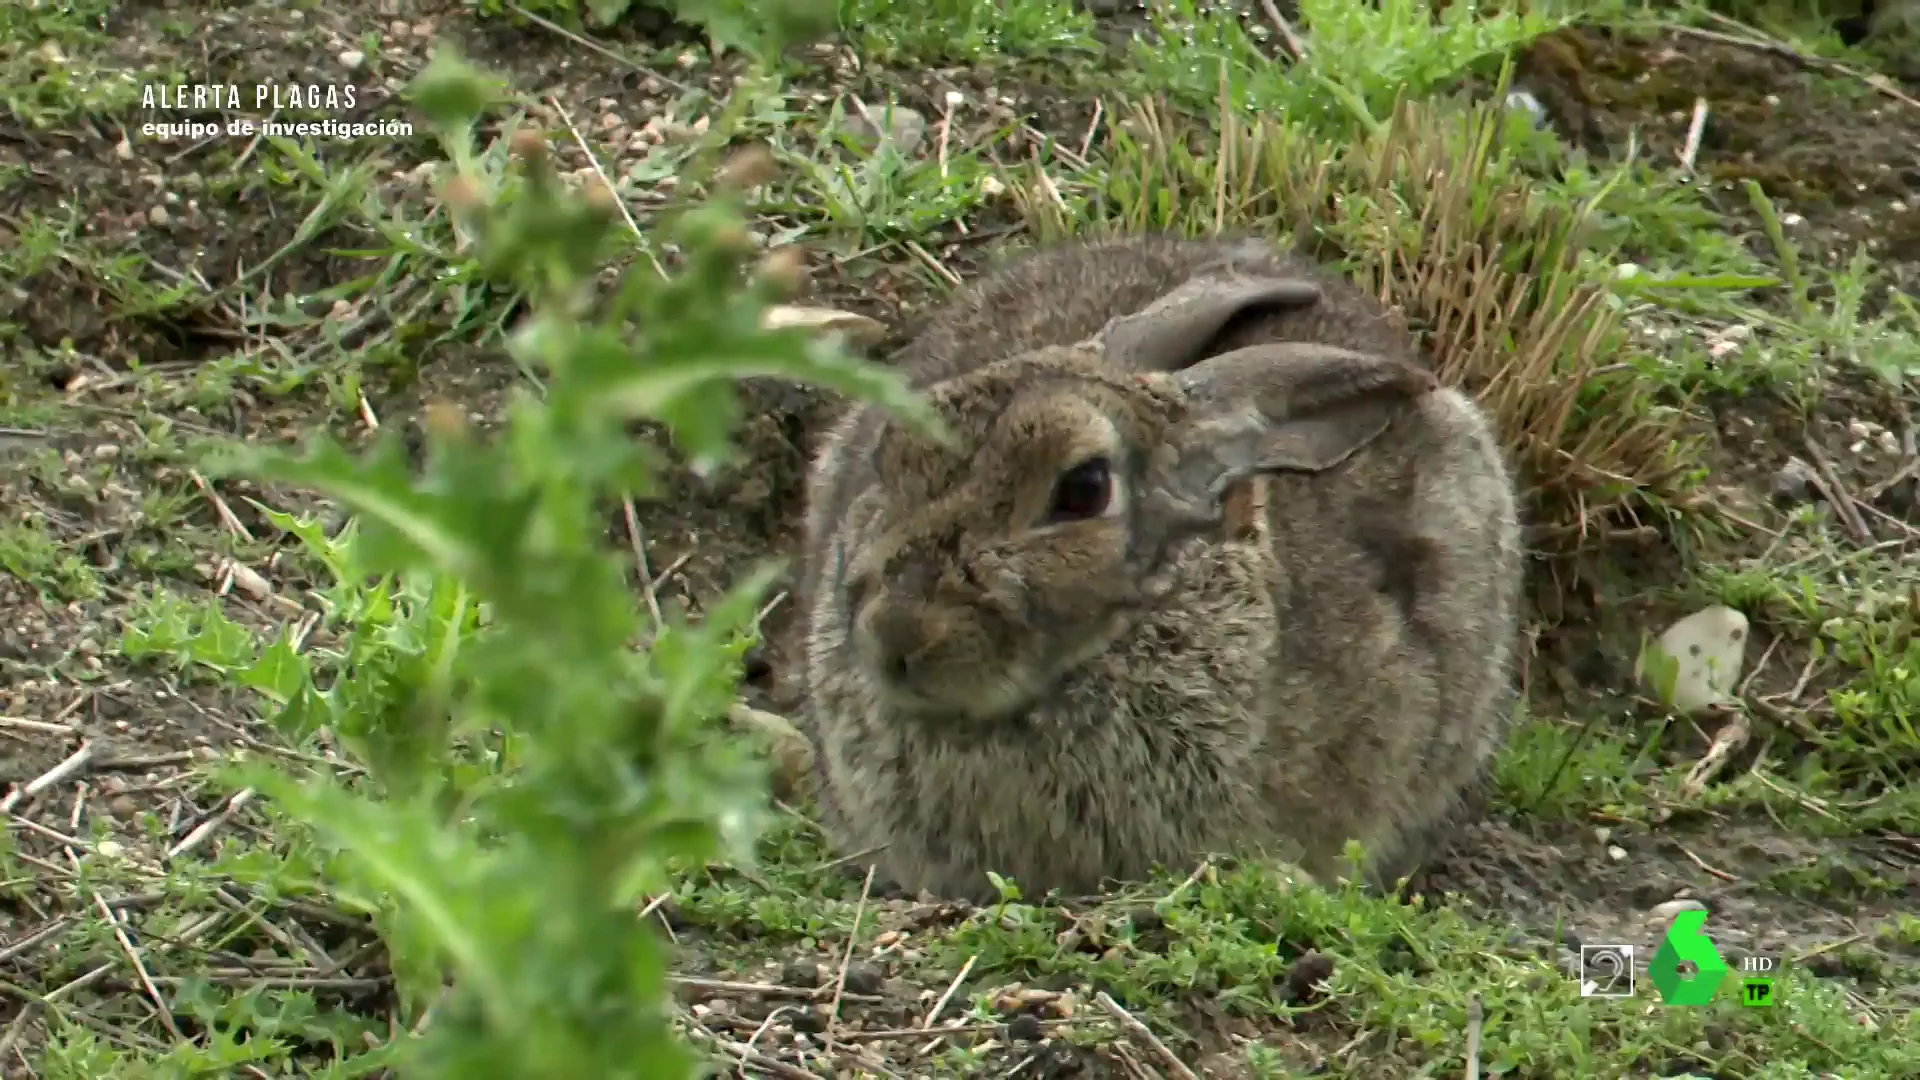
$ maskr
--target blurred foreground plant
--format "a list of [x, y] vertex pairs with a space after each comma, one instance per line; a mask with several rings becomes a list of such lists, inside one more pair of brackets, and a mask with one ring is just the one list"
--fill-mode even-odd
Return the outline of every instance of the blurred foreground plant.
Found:
[[268, 648], [242, 678], [278, 705], [277, 726], [297, 741], [325, 729], [365, 775], [244, 767], [237, 778], [314, 832], [328, 858], [328, 883], [339, 902], [372, 914], [392, 956], [407, 1031], [374, 1056], [406, 1077], [685, 1077], [693, 1064], [671, 1035], [663, 953], [636, 913], [638, 899], [667, 889], [670, 861], [746, 857], [766, 803], [763, 770], [744, 747], [715, 733], [734, 696], [767, 571], [750, 575], [696, 624], [651, 625], [606, 539], [605, 506], [623, 492], [646, 491], [655, 463], [627, 429], [635, 418], [663, 422], [690, 461], [721, 463], [738, 409], [733, 381], [748, 375], [805, 380], [917, 413], [916, 401], [893, 378], [848, 358], [829, 340], [761, 329], [761, 309], [783, 289], [778, 272], [741, 273], [752, 247], [733, 195], [753, 182], [751, 162], [681, 186], [714, 194], [674, 211], [648, 238], [680, 259], [670, 277], [643, 260], [609, 289], [602, 274], [618, 206], [605, 188], [573, 195], [550, 170], [545, 136], [525, 129], [511, 136], [515, 166], [488, 175], [471, 141], [488, 92], [476, 72], [443, 53], [415, 85], [417, 102], [436, 126], [454, 167], [443, 196], [485, 274], [523, 293], [530, 310], [507, 347], [545, 391], [518, 393], [500, 430], [483, 440], [455, 405], [430, 408], [425, 465], [415, 468], [398, 439], [386, 438], [361, 457], [325, 440], [299, 454], [237, 447], [222, 467], [328, 494], [355, 514], [353, 528], [330, 539], [315, 524], [279, 516], [333, 571], [328, 649], [302, 650], [291, 632]]

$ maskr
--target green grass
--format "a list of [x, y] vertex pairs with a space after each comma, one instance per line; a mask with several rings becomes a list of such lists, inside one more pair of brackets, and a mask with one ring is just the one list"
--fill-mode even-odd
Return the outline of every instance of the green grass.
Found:
[[[1063, 0], [841, 0], [835, 53], [792, 49], [770, 78], [743, 80], [699, 43], [636, 61], [672, 81], [659, 97], [616, 103], [640, 141], [613, 142], [590, 95], [559, 96], [569, 116], [547, 120], [566, 171], [620, 180], [630, 215], [604, 237], [609, 262], [673, 265], [663, 191], [716, 150], [702, 129], [765, 142], [778, 169], [749, 207], [759, 247], [802, 246], [829, 302], [925, 303], [984, 264], [1001, 236], [1055, 237], [1145, 228], [1290, 234], [1439, 326], [1476, 301], [1457, 281], [1476, 241], [1500, 238], [1512, 310], [1435, 344], [1449, 370], [1493, 395], [1566, 594], [1598, 596], [1575, 649], [1620, 654], [1685, 610], [1726, 602], [1753, 618], [1742, 748], [1703, 781], [1695, 770], [1727, 718], [1665, 717], [1615, 664], [1543, 652], [1527, 673], [1532, 694], [1492, 777], [1489, 817], [1562, 861], [1529, 908], [1429, 896], [1410, 902], [1221, 858], [1084, 903], [1018, 893], [982, 910], [880, 899], [799, 806], [779, 813], [755, 857], [686, 860], [643, 907], [677, 942], [695, 1036], [819, 1071], [826, 1051], [780, 1034], [793, 1017], [920, 1032], [838, 1043], [841, 1075], [1004, 1075], [1029, 1056], [1078, 1055], [1094, 1071], [1167, 1066], [1096, 1000], [1103, 992], [1191, 1064], [1208, 1052], [1250, 1076], [1453, 1076], [1466, 1072], [1473, 1010], [1483, 1075], [1897, 1077], [1920, 1072], [1912, 999], [1920, 925], [1899, 911], [1902, 867], [1874, 846], [1920, 835], [1920, 604], [1911, 535], [1863, 511], [1889, 541], [1861, 543], [1826, 509], [1768, 510], [1765, 473], [1744, 463], [1803, 424], [1890, 415], [1920, 362], [1920, 312], [1893, 287], [1903, 272], [1836, 226], [1845, 212], [1682, 176], [1669, 155], [1591, 156], [1565, 134], [1472, 108], [1516, 49], [1574, 20], [1572, 6], [1488, 16], [1456, 3], [1436, 29], [1421, 4], [1303, 2], [1309, 58], [1290, 65], [1266, 16], [1171, 0], [1143, 15], [1156, 44], [1103, 42], [1088, 14]], [[131, 118], [141, 81], [178, 80], [202, 16], [95, 0], [0, 13], [0, 96], [31, 131], [99, 153], [95, 174], [0, 170], [0, 280], [79, 300], [73, 314], [0, 300], [0, 424], [42, 432], [28, 448], [0, 446], [10, 515], [0, 526], [0, 590], [15, 625], [0, 652], [27, 686], [1, 708], [40, 773], [92, 737], [87, 765], [22, 805], [0, 838], [0, 884], [24, 928], [0, 943], [0, 1057], [43, 1078], [374, 1075], [430, 1002], [397, 1000], [382, 955], [408, 962], [419, 926], [364, 919], [380, 906], [319, 833], [261, 797], [241, 801], [211, 767], [232, 754], [358, 779], [369, 770], [362, 731], [269, 729], [260, 690], [295, 653], [331, 678], [342, 723], [429, 687], [432, 648], [477, 620], [444, 582], [393, 591], [343, 572], [322, 532], [335, 508], [297, 487], [207, 478], [197, 448], [236, 435], [263, 444], [408, 429], [427, 400], [495, 413], [504, 391], [540, 372], [504, 347], [525, 311], [477, 255], [420, 165], [445, 153], [424, 132], [410, 143], [215, 145], [194, 166], [206, 225], [102, 230], [154, 200], [87, 179], [127, 170], [104, 133]], [[1730, 875], [1728, 932], [1786, 931], [1780, 1008], [1682, 1008], [1581, 998], [1554, 923], [1640, 915], [1681, 885], [1719, 889]], [[1803, 14], [1772, 6], [1739, 14], [1815, 54], [1871, 66]], [[873, 142], [857, 118], [895, 99], [926, 122], [915, 146]], [[210, 288], [189, 250], [237, 235], [252, 241]], [[1899, 451], [1837, 462], [1855, 495], [1899, 466]], [[1588, 4], [1579, 18], [1646, 30], [1675, 15]], [[600, 63], [561, 36], [520, 27], [526, 53]], [[512, 199], [505, 136], [477, 147], [475, 165]], [[390, 72], [409, 62], [358, 25], [350, 41]], [[871, 962], [899, 985], [851, 989], [848, 968]], [[1023, 1011], [1054, 1041], [1019, 1042], [1003, 1026]], [[1835, 78], [1835, 99], [1886, 106], [1857, 80]], [[1444, 244], [1410, 226], [1428, 211], [1458, 228]], [[501, 110], [510, 130], [547, 106], [529, 95]], [[1572, 334], [1541, 315], [1590, 301]], [[288, 64], [322, 63], [336, 50], [324, 41]], [[1520, 374], [1499, 370], [1514, 350], [1538, 355]], [[1756, 856], [1723, 832], [1776, 845]]]

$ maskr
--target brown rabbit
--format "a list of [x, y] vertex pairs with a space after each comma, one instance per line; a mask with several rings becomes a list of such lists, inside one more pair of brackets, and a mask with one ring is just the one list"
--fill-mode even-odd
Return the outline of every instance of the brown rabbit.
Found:
[[[861, 408], [833, 434], [811, 475], [804, 680], [830, 827], [847, 849], [880, 848], [880, 869], [901, 886], [955, 896], [990, 896], [989, 870], [1011, 876], [1030, 892], [1082, 892], [1221, 850], [1289, 858], [1319, 877], [1337, 872], [1347, 839], [1368, 847], [1374, 879], [1398, 875], [1479, 774], [1505, 731], [1521, 552], [1512, 482], [1481, 412], [1414, 362], [1405, 340], [1382, 353], [1298, 342], [1219, 348], [1220, 332], [1245, 319], [1286, 329], [1335, 293], [1312, 269], [1247, 249], [1245, 261], [1164, 260], [1159, 286], [1053, 294], [1059, 317], [1027, 316], [1038, 333], [1089, 336], [1084, 344], [1022, 341], [990, 299], [1010, 288], [990, 278], [904, 353], [955, 438], [942, 447]], [[1072, 259], [1110, 260], [1111, 245], [1051, 252], [1053, 281], [1096, 283], [1102, 271], [1072, 272]], [[1247, 521], [1228, 523], [1228, 494], [1254, 480], [1262, 495]], [[969, 343], [955, 332], [970, 312], [987, 321]]]

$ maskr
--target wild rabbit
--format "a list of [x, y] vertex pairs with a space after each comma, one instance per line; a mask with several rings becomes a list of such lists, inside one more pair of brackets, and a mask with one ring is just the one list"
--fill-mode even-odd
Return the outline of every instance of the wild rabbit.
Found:
[[[1309, 267], [1232, 241], [1201, 248], [1150, 241], [1061, 248], [977, 285], [940, 316], [901, 357], [954, 435], [948, 447], [927, 440], [862, 407], [831, 434], [810, 475], [803, 677], [830, 829], [848, 850], [876, 848], [881, 871], [902, 887], [961, 897], [990, 896], [989, 870], [1012, 876], [1030, 893], [1087, 891], [1220, 850], [1285, 858], [1322, 879], [1338, 871], [1347, 839], [1367, 846], [1375, 880], [1397, 876], [1477, 777], [1504, 732], [1521, 554], [1513, 483], [1482, 413], [1419, 366], [1404, 338], [1373, 341], [1375, 313], [1342, 324], [1340, 288]], [[1290, 340], [1289, 328], [1314, 323], [1331, 345]], [[1268, 344], [1236, 343], [1243, 325], [1265, 328]], [[1068, 289], [1034, 296], [1039, 279]]]

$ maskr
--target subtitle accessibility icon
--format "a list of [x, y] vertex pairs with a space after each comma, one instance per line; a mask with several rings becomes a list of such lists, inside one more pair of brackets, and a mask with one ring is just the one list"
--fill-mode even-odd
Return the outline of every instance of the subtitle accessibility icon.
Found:
[[1580, 993], [1582, 997], [1613, 998], [1629, 998], [1635, 995], [1635, 973], [1633, 959], [1634, 946], [1630, 944], [1582, 945], [1580, 947]]

